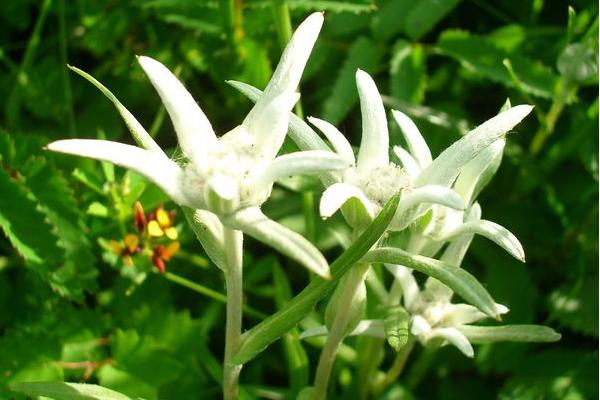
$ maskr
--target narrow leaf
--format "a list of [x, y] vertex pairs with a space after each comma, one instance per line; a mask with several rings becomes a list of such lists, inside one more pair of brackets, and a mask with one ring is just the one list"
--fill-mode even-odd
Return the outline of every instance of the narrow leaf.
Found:
[[498, 319], [499, 317], [495, 302], [482, 284], [472, 275], [463, 269], [454, 266], [431, 258], [412, 254], [396, 248], [384, 247], [370, 251], [365, 257], [363, 261], [370, 262], [397, 264], [419, 271], [440, 281], [450, 288], [465, 300], [478, 308], [484, 313], [492, 318]]
[[538, 325], [517, 325], [495, 326], [477, 326], [463, 325], [458, 328], [469, 340], [473, 344], [483, 343], [502, 342], [506, 341], [511, 342], [554, 342], [560, 340], [561, 335], [549, 327]]

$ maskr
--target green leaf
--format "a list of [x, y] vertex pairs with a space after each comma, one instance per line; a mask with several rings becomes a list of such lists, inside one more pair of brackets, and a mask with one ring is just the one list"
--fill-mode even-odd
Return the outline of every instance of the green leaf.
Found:
[[332, 277], [329, 281], [321, 278], [314, 278], [307, 287], [290, 301], [280, 310], [242, 335], [242, 344], [233, 361], [238, 364], [242, 364], [252, 359], [263, 351], [266, 347], [292, 328], [310, 312], [319, 301], [325, 297], [347, 271], [365, 255], [368, 251], [380, 238], [384, 234], [396, 211], [399, 200], [399, 193], [392, 197], [374, 220], [360, 236], [354, 241], [352, 245], [337, 258], [330, 266]]
[[133, 399], [115, 391], [97, 385], [62, 382], [29, 382], [27, 383], [16, 383], [11, 385], [10, 388], [15, 391], [24, 393], [33, 396], [41, 396], [50, 397], [56, 400], [131, 400]]
[[154, 337], [148, 336], [144, 336], [140, 337], [136, 331], [132, 330], [123, 331], [119, 330], [112, 338], [112, 347], [115, 366], [120, 368], [149, 384], [156, 387], [176, 379], [182, 371], [182, 364], [171, 356], [166, 348], [155, 341]]
[[50, 270], [62, 257], [62, 252], [57, 244], [57, 238], [52, 231], [44, 215], [39, 211], [37, 202], [33, 200], [21, 183], [11, 178], [4, 170], [0, 169], [0, 217], [0, 226], [12, 245], [28, 264], [43, 275], [47, 274]]
[[368, 72], [372, 72], [378, 64], [382, 54], [381, 49], [378, 45], [365, 37], [361, 37], [354, 42], [350, 48], [347, 56], [337, 76], [331, 93], [325, 102], [324, 107], [324, 119], [334, 124], [336, 124], [345, 118], [346, 116], [358, 102], [358, 93], [355, 86], [355, 74], [358, 68], [362, 69]]
[[58, 237], [58, 244], [65, 252], [65, 263], [52, 272], [50, 283], [54, 289], [64, 296], [81, 300], [85, 291], [92, 292], [96, 287], [96, 277], [98, 273], [95, 266], [95, 257], [92, 251], [91, 244], [87, 237], [87, 228], [81, 223], [81, 215], [78, 205], [71, 192], [67, 181], [61, 176], [59, 171], [52, 167], [42, 158], [33, 158], [23, 169], [26, 176], [26, 183], [31, 192], [39, 202], [39, 207], [46, 215], [48, 220], [54, 227], [54, 231]]
[[440, 21], [459, 4], [461, 0], [446, 0], [442, 1], [438, 0], [420, 0], [409, 10], [404, 21], [404, 31], [412, 40], [418, 40], [427, 33]]
[[558, 78], [550, 69], [543, 65], [521, 56], [509, 54], [495, 46], [484, 37], [473, 35], [466, 31], [454, 30], [447, 30], [441, 34], [437, 42], [437, 49], [442, 53], [459, 61], [464, 67], [477, 73], [491, 80], [509, 87], [516, 87], [517, 83], [512, 78], [509, 72], [503, 64], [504, 59], [508, 59], [519, 81], [520, 89], [533, 95], [545, 98], [552, 98]]
[[482, 343], [503, 342], [554, 342], [560, 340], [561, 336], [551, 328], [539, 325], [516, 325], [494, 326], [474, 326], [464, 325], [458, 328], [461, 332], [465, 334], [471, 343], [478, 344]]
[[565, 350], [557, 349], [549, 351], [538, 352], [530, 354], [511, 370], [511, 377], [506, 381], [499, 394], [498, 398], [502, 400], [516, 399], [531, 400], [543, 399], [552, 400], [580, 400], [598, 398], [598, 356], [593, 352], [581, 350]]
[[412, 254], [396, 248], [385, 247], [372, 250], [365, 256], [364, 261], [375, 263], [381, 263], [398, 264], [419, 271], [440, 281], [450, 288], [466, 301], [478, 308], [487, 315], [492, 318], [499, 319], [499, 315], [496, 309], [496, 304], [486, 289], [475, 277], [465, 270], [449, 264], [427, 257]]
[[422, 103], [425, 95], [426, 72], [425, 68], [426, 56], [423, 47], [417, 44], [412, 45], [405, 41], [400, 40], [395, 45], [393, 49], [393, 54], [390, 66], [390, 87], [391, 93], [394, 98], [412, 103]]
[[[293, 328], [282, 337], [287, 364], [291, 389], [294, 394], [298, 393], [302, 388], [308, 385], [310, 376], [308, 357], [299, 337], [299, 332], [297, 328]], [[278, 309], [283, 308], [288, 301], [292, 299], [292, 293], [289, 281], [285, 273], [276, 261], [273, 264], [273, 283], [275, 291], [275, 302]]]
[[598, 53], [594, 51], [591, 47], [581, 43], [575, 43], [566, 47], [560, 55], [557, 61], [557, 68], [562, 75], [569, 80], [578, 83], [584, 82], [593, 77], [597, 77], [598, 73]]

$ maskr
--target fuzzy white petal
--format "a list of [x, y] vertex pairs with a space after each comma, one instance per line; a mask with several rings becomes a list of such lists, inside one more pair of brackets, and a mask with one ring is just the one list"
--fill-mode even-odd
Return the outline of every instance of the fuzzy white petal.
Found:
[[244, 121], [243, 125], [248, 133], [252, 136], [255, 143], [255, 151], [258, 156], [268, 160], [275, 157], [282, 145], [288, 130], [289, 116], [292, 108], [299, 98], [299, 94], [291, 92], [283, 94], [279, 96], [271, 98], [271, 101], [257, 103], [254, 108], [255, 112], [251, 112]]
[[417, 162], [419, 166], [423, 169], [429, 165], [432, 161], [432, 158], [430, 150], [418, 128], [408, 116], [401, 112], [396, 110], [392, 110], [392, 114], [402, 132], [411, 154]]
[[300, 81], [302, 73], [318, 36], [324, 20], [323, 14], [319, 12], [315, 12], [308, 17], [298, 26], [284, 50], [278, 65], [272, 77], [264, 91], [263, 97], [274, 97], [284, 93], [290, 93], [295, 91]]
[[416, 181], [416, 185], [420, 186], [428, 184], [437, 184], [445, 186], [450, 186], [458, 175], [463, 166], [469, 162], [474, 158], [482, 151], [497, 140], [501, 138], [530, 113], [533, 107], [528, 105], [519, 105], [501, 113], [487, 121], [473, 130], [457, 141], [445, 150], [424, 170]]
[[355, 158], [354, 153], [350, 144], [344, 135], [333, 125], [326, 121], [312, 117], [307, 117], [308, 121], [318, 128], [327, 138], [337, 153], [346, 159], [351, 165], [355, 165]]
[[478, 196], [481, 191], [489, 182], [499, 168], [502, 158], [502, 154], [505, 146], [506, 140], [502, 138], [493, 143], [467, 164], [461, 171], [453, 187], [463, 198], [468, 205]]
[[474, 357], [474, 352], [473, 348], [471, 344], [465, 335], [456, 328], [434, 328], [429, 335], [429, 338], [435, 338], [435, 337], [444, 339], [459, 349], [462, 353], [471, 358]]
[[412, 273], [412, 270], [404, 266], [392, 264], [384, 264], [388, 270], [399, 283], [402, 289], [403, 302], [406, 309], [411, 311], [419, 297], [420, 291], [417, 282]]
[[332, 152], [316, 150], [306, 151], [290, 153], [277, 157], [267, 165], [256, 181], [256, 191], [267, 190], [273, 182], [281, 178], [289, 176], [312, 174], [328, 171], [344, 169], [350, 166], [347, 160]]
[[416, 336], [424, 336], [428, 335], [431, 331], [431, 326], [426, 319], [419, 315], [415, 315], [412, 319], [411, 325], [410, 329], [412, 334]]
[[401, 199], [399, 208], [405, 210], [422, 203], [433, 204], [437, 204], [459, 210], [465, 209], [465, 205], [463, 199], [453, 190], [443, 186], [437, 185], [426, 185], [418, 188], [409, 193]]
[[319, 210], [322, 217], [327, 218], [337, 211], [347, 201], [352, 198], [357, 198], [364, 207], [366, 212], [372, 217], [374, 216], [374, 211], [370, 201], [362, 191], [356, 186], [344, 183], [337, 183], [328, 187], [323, 194], [321, 198]]
[[421, 168], [417, 162], [410, 153], [403, 148], [399, 146], [394, 146], [393, 150], [395, 154], [401, 162], [404, 169], [412, 180], [416, 179], [421, 172]]
[[161, 63], [149, 57], [142, 56], [137, 59], [160, 96], [166, 109], [169, 114], [178, 138], [179, 143], [184, 154], [196, 163], [203, 162], [207, 150], [217, 145], [217, 139], [209, 121], [191, 95], [180, 81]]
[[[329, 147], [309, 125], [293, 113], [290, 111], [289, 120], [289, 134], [292, 139], [298, 146], [302, 150], [330, 150]], [[259, 89], [248, 84], [238, 81], [230, 80], [226, 82], [251, 100], [255, 102], [260, 98], [263, 92]]]
[[177, 164], [164, 156], [163, 154], [116, 142], [90, 139], [71, 139], [56, 141], [48, 144], [47, 148], [53, 151], [86, 157], [109, 162], [133, 170], [137, 172], [156, 184], [176, 202], [181, 205], [190, 205], [182, 191], [183, 172]]
[[356, 73], [356, 81], [361, 105], [362, 123], [362, 137], [357, 159], [357, 167], [359, 171], [366, 171], [376, 167], [387, 166], [389, 162], [389, 136], [385, 112], [382, 100], [375, 83], [369, 74], [359, 69]]
[[137, 144], [147, 150], [153, 151], [164, 155], [163, 151], [145, 129], [137, 120], [117, 98], [110, 90], [92, 76], [80, 69], [72, 66], [67, 66], [73, 71], [87, 80], [102, 92], [113, 104], [121, 116]]
[[250, 207], [236, 212], [229, 216], [223, 218], [223, 223], [232, 228], [240, 230], [252, 237], [277, 250], [297, 261], [306, 268], [327, 279], [330, 277], [329, 266], [322, 254], [308, 241], [302, 236], [297, 233], [270, 219], [257, 207]]
[[451, 326], [458, 326], [471, 323], [487, 318], [487, 316], [475, 307], [467, 304], [448, 304], [445, 309], [444, 324]]
[[446, 241], [451, 240], [465, 234], [479, 234], [491, 240], [507, 251], [511, 255], [520, 261], [525, 262], [525, 254], [522, 246], [517, 238], [508, 230], [502, 226], [491, 221], [485, 220], [474, 221], [468, 222], [449, 232], [442, 235], [440, 239]]

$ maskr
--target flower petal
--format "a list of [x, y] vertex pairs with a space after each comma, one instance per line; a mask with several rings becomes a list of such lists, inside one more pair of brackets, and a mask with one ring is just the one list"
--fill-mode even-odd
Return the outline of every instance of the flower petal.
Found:
[[489, 182], [499, 168], [502, 158], [503, 151], [505, 146], [506, 140], [503, 138], [495, 142], [484, 150], [472, 160], [463, 167], [453, 187], [463, 198], [467, 204], [471, 204], [481, 191]]
[[299, 94], [291, 92], [273, 98], [268, 102], [262, 102], [258, 110], [259, 102], [255, 107], [258, 111], [247, 116], [242, 125], [253, 138], [255, 145], [255, 154], [259, 157], [266, 159], [273, 159], [276, 155], [281, 147], [288, 129], [290, 111], [299, 98]]
[[279, 251], [298, 262], [308, 269], [326, 279], [330, 277], [329, 266], [322, 254], [308, 241], [303, 237], [297, 233], [292, 231], [267, 217], [258, 207], [249, 207], [224, 218], [223, 223], [232, 228], [240, 230], [252, 237]]
[[387, 166], [389, 162], [389, 136], [385, 112], [382, 100], [375, 83], [369, 74], [359, 69], [356, 73], [356, 81], [361, 105], [362, 123], [362, 137], [357, 159], [357, 167], [359, 171], [366, 171], [379, 166]]
[[420, 173], [421, 169], [419, 165], [412, 155], [403, 148], [399, 146], [394, 146], [393, 150], [395, 154], [401, 162], [403, 167], [411, 179], [412, 180], [416, 179]]
[[[330, 148], [309, 125], [293, 113], [290, 111], [289, 120], [289, 134], [292, 139], [301, 150], [330, 150]], [[261, 90], [248, 84], [238, 81], [230, 80], [226, 82], [252, 101], [256, 102], [262, 94]]]
[[410, 329], [412, 334], [416, 336], [420, 336], [422, 335], [426, 337], [431, 331], [431, 326], [426, 319], [419, 315], [415, 315], [412, 319]]
[[290, 153], [277, 157], [267, 165], [256, 181], [256, 190], [259, 192], [268, 189], [272, 183], [281, 178], [288, 176], [312, 174], [326, 171], [346, 169], [350, 166], [347, 160], [333, 152], [318, 150], [306, 151]]
[[400, 111], [392, 110], [392, 114], [402, 132], [411, 154], [417, 162], [421, 169], [425, 168], [432, 162], [432, 158], [430, 150], [418, 128], [408, 116]]
[[531, 112], [533, 107], [528, 105], [519, 105], [501, 113], [485, 122], [473, 130], [457, 141], [441, 153], [420, 175], [416, 182], [416, 186], [420, 186], [428, 184], [437, 184], [445, 186], [450, 186], [458, 175], [463, 166], [473, 159], [482, 151], [497, 140], [501, 138]]
[[441, 338], [445, 340], [459, 349], [462, 353], [468, 357], [473, 358], [474, 356], [474, 350], [471, 344], [465, 335], [457, 329], [449, 327], [451, 328], [437, 328], [433, 329], [429, 335], [429, 339], [434, 338]]
[[327, 218], [334, 214], [347, 201], [352, 198], [356, 198], [363, 206], [366, 213], [372, 218], [373, 218], [375, 211], [370, 201], [362, 191], [356, 186], [344, 183], [337, 183], [328, 187], [323, 194], [320, 201], [320, 206], [319, 208], [321, 217]]
[[400, 203], [396, 214], [392, 223], [394, 230], [400, 230], [406, 227], [417, 218], [425, 213], [428, 207], [417, 207], [423, 205], [438, 204], [443, 206], [461, 210], [465, 208], [464, 202], [460, 196], [450, 188], [438, 185], [428, 185], [420, 187], [401, 197]]
[[474, 322], [487, 318], [487, 316], [475, 307], [467, 304], [447, 304], [444, 311], [445, 311], [443, 322], [444, 325], [455, 326], [459, 326], [464, 324], [468, 324]]
[[525, 256], [523, 248], [518, 239], [508, 230], [502, 226], [491, 221], [485, 220], [478, 220], [465, 223], [453, 230], [444, 234], [439, 239], [445, 241], [451, 240], [465, 234], [479, 234], [491, 240], [507, 251], [511, 255], [522, 262], [525, 262]]
[[81, 156], [109, 162], [133, 170], [137, 172], [156, 184], [176, 202], [181, 205], [193, 206], [182, 192], [183, 171], [177, 164], [159, 153], [146, 150], [133, 146], [111, 141], [87, 139], [72, 139], [70, 140], [61, 140], [50, 143], [47, 148], [53, 151]]
[[211, 125], [209, 121], [191, 95], [180, 81], [161, 63], [149, 57], [139, 56], [138, 61], [160, 96], [165, 107], [169, 114], [178, 137], [178, 140], [184, 154], [194, 162], [199, 164], [204, 160], [207, 150], [216, 146], [218, 142]]
[[[460, 266], [469, 247], [473, 238], [474, 234], [466, 235], [468, 234], [464, 234], [452, 240], [442, 255], [440, 260], [456, 266]], [[481, 216], [481, 208], [478, 203], [474, 203], [468, 210], [464, 218], [464, 223], [480, 220]]]
[[[321, 29], [324, 19], [323, 14], [319, 12], [315, 12], [305, 19], [298, 27], [292, 36], [283, 53], [276, 69], [272, 77], [264, 91], [263, 97], [267, 99], [278, 96], [285, 93], [293, 93], [298, 86], [305, 66]], [[258, 100], [257, 106], [262, 101]]]
[[411, 311], [419, 297], [420, 292], [418, 284], [412, 273], [412, 270], [403, 266], [394, 264], [385, 264], [386, 267], [398, 282], [402, 289], [403, 302], [406, 309]]
[[94, 85], [98, 89], [112, 102], [121, 116], [137, 144], [142, 147], [148, 150], [164, 154], [163, 150], [159, 146], [139, 122], [116, 97], [112, 92], [92, 76], [80, 69], [69, 65], [67, 67]]
[[346, 138], [335, 126], [324, 120], [312, 117], [307, 117], [308, 121], [318, 128], [327, 138], [337, 153], [345, 159], [353, 166], [355, 163], [355, 158], [354, 153], [350, 144]]

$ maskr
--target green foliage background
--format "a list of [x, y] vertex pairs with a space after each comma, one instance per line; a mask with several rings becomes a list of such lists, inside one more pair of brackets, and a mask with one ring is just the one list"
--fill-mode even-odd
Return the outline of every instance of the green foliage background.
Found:
[[[223, 81], [233, 79], [264, 87], [286, 41], [281, 14], [288, 6], [294, 26], [312, 10], [326, 10], [325, 26], [303, 77], [302, 112], [332, 121], [358, 144], [361, 123], [353, 74], [358, 67], [372, 73], [388, 105], [410, 114], [437, 153], [467, 130], [494, 115], [508, 96], [513, 103], [535, 103], [537, 111], [510, 135], [501, 170], [481, 198], [485, 217], [505, 225], [521, 239], [528, 257], [523, 266], [482, 239], [476, 239], [465, 262], [499, 302], [511, 308], [505, 322], [548, 324], [564, 335], [560, 342], [546, 345], [497, 344], [477, 347], [474, 362], [449, 347], [435, 353], [420, 349], [412, 356], [408, 370], [381, 398], [502, 399], [588, 399], [598, 394], [598, 4], [590, 1], [383, 0], [379, 1], [241, 0], [10, 0], [3, 2], [0, 23], [0, 221], [0, 237], [0, 398], [25, 398], [8, 390], [8, 383], [59, 380], [94, 382], [136, 397], [170, 399], [218, 398], [224, 321], [223, 284], [219, 270], [209, 263], [180, 214], [177, 220], [183, 250], [166, 267], [173, 275], [160, 275], [149, 265], [123, 266], [102, 244], [131, 230], [132, 205], [139, 197], [148, 211], [168, 199], [136, 175], [95, 162], [45, 153], [41, 148], [51, 140], [70, 137], [102, 137], [131, 143], [128, 132], [110, 103], [87, 82], [66, 69], [67, 63], [89, 72], [108, 87], [166, 149], [177, 143], [160, 101], [135, 61], [135, 55], [152, 55], [178, 73], [218, 131], [224, 133], [241, 121], [251, 104]], [[319, 341], [299, 342], [293, 332], [243, 368], [244, 395], [285, 397], [307, 384], [318, 356]], [[246, 326], [252, 326], [307, 283], [306, 273], [295, 264], [248, 239], [245, 264]], [[291, 182], [277, 189], [265, 209], [269, 215], [317, 240], [323, 252], [332, 257], [340, 251], [329, 227], [341, 227], [341, 220], [322, 222], [315, 216], [313, 186]], [[357, 355], [347, 348], [336, 368], [338, 392], [353, 393], [349, 381]], [[180, 275], [203, 285], [195, 291], [176, 283]], [[392, 141], [400, 142], [398, 132], [392, 132]]]

